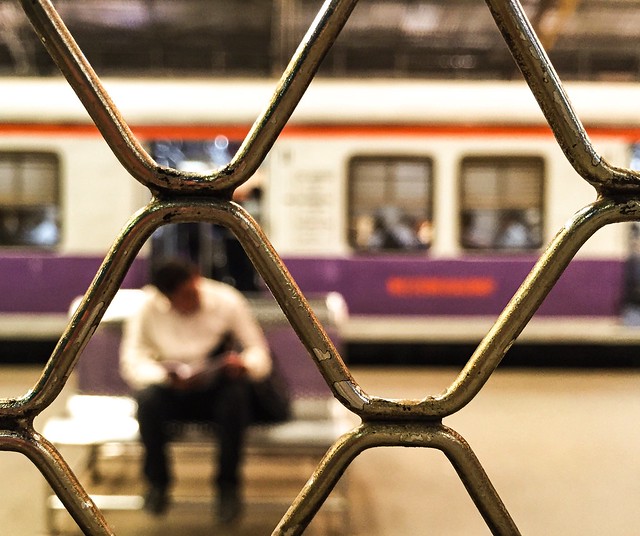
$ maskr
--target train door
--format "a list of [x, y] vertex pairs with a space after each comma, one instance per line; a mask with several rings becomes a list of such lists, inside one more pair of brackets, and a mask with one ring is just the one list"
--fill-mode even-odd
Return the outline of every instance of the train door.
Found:
[[[224, 227], [208, 223], [182, 223], [163, 226], [153, 234], [151, 242], [151, 265], [166, 259], [178, 257], [190, 260], [198, 266], [202, 275], [231, 285], [244, 292], [256, 291], [259, 287], [259, 277], [236, 237]], [[184, 171], [198, 171], [205, 172], [219, 168], [228, 163], [239, 146], [239, 142], [231, 141], [224, 136], [220, 135], [211, 140], [156, 140], [149, 144], [150, 154], [159, 164], [168, 166]], [[258, 220], [261, 200], [261, 189], [257, 185], [241, 189], [241, 197], [237, 200]]]

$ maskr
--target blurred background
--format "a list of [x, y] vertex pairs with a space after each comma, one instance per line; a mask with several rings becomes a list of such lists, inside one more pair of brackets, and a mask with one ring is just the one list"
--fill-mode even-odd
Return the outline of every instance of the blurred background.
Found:
[[[356, 379], [373, 395], [418, 399], [447, 389], [557, 231], [596, 194], [573, 170], [550, 132], [484, 2], [469, 0], [362, 0], [319, 68], [317, 78], [255, 176], [235, 192], [235, 198], [260, 224], [307, 296], [331, 296], [340, 312], [335, 338]], [[585, 244], [477, 399], [446, 422], [468, 439], [523, 534], [635, 534], [637, 530], [637, 439], [632, 424], [638, 417], [638, 362], [640, 333], [640, 229], [631, 223], [603, 228]], [[117, 234], [150, 195], [123, 170], [60, 75], [16, 1], [0, 1], [0, 396], [18, 396], [32, 388], [66, 325], [71, 302], [85, 292]], [[318, 0], [55, 0], [53, 4], [147, 151], [160, 164], [186, 171], [213, 171], [231, 162], [321, 6]], [[540, 0], [521, 3], [599, 153], [615, 165], [636, 168], [639, 161], [640, 0]], [[365, 453], [348, 469], [351, 521], [348, 533], [389, 536], [404, 534], [484, 534], [489, 533], [449, 463], [438, 453], [404, 449], [379, 449]], [[141, 288], [154, 262], [173, 255], [189, 256], [206, 276], [230, 283], [249, 295], [269, 295], [234, 234], [219, 226], [199, 223], [162, 226], [138, 253], [122, 287]], [[6, 480], [20, 485], [1, 488], [0, 524], [11, 534], [45, 534], [45, 482], [25, 458], [7, 452], [0, 460]], [[118, 534], [160, 534], [189, 528], [190, 534], [209, 533], [212, 525], [196, 511], [177, 511], [166, 523], [155, 523], [138, 513], [109, 513]], [[238, 534], [269, 533], [280, 517], [268, 515], [240, 528]], [[64, 401], [77, 388], [73, 377], [62, 396], [38, 421], [64, 413]], [[73, 523], [62, 519], [62, 529], [75, 534]], [[326, 534], [322, 519], [312, 530]], [[293, 492], [309, 475], [303, 470]]]
[[[103, 75], [116, 75], [279, 76], [317, 13], [321, 3], [313, 0], [180, 0], [88, 0], [80, 4], [71, 0], [57, 0], [54, 4], [93, 66]], [[374, 0], [358, 4], [350, 20], [320, 70], [321, 76], [506, 79], [518, 78], [513, 61], [486, 5], [469, 0], [441, 1], [408, 0], [404, 1]], [[565, 80], [636, 80], [640, 69], [637, 48], [633, 45], [638, 35], [638, 6], [636, 0], [535, 0], [521, 3], [556, 68]], [[50, 76], [58, 73], [16, 3], [4, 0], [1, 4], [0, 70], [7, 75]]]

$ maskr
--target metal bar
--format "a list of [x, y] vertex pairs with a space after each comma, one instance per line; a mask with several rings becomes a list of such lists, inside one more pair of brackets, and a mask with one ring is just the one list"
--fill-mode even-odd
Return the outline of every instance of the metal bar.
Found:
[[575, 112], [556, 72], [525, 14], [520, 3], [516, 0], [485, 0], [512, 54], [549, 124], [557, 140], [567, 159], [578, 173], [599, 191], [612, 193], [633, 192], [637, 194], [640, 190], [640, 174], [635, 171], [610, 165], [594, 148], [581, 122]]
[[44, 476], [79, 527], [84, 533], [96, 536], [110, 536], [114, 534], [101, 512], [84, 489], [67, 463], [53, 445], [32, 429], [30, 423], [18, 427], [12, 426], [13, 430], [0, 431], [0, 450], [20, 453], [29, 458]]
[[172, 223], [204, 221], [228, 226], [237, 236], [273, 293], [280, 306], [305, 345], [336, 396], [350, 409], [358, 411], [368, 402], [368, 398], [358, 387], [312, 309], [267, 238], [253, 219], [243, 208], [232, 202], [198, 197], [173, 200], [154, 200], [132, 217], [113, 244], [79, 306], [73, 315], [35, 387], [24, 397], [15, 401], [0, 401], [0, 407], [6, 415], [37, 414], [52, 403], [61, 391], [72, 371], [79, 356], [121, 284], [129, 267], [146, 241], [158, 227]]
[[95, 72], [84, 56], [59, 15], [49, 0], [21, 0], [25, 11], [48, 51], [78, 96], [107, 142], [124, 167], [141, 183], [158, 192], [189, 193], [200, 191], [218, 191], [236, 187], [250, 178], [263, 160], [310, 84], [322, 60], [347, 20], [358, 0], [327, 0], [309, 30], [284, 73], [267, 108], [257, 120], [234, 158], [227, 166], [212, 174], [181, 172], [158, 165], [142, 147], [132, 133]]
[[45, 47], [85, 107], [106, 141], [125, 169], [142, 184], [161, 185], [164, 179], [168, 181], [177, 176], [172, 171], [158, 166], [142, 147], [132, 133], [109, 96], [98, 77], [85, 57], [52, 4], [47, 0], [21, 0], [23, 8], [30, 21]]
[[604, 225], [624, 220], [630, 221], [637, 218], [637, 214], [629, 214], [627, 202], [619, 203], [603, 198], [579, 211], [558, 233], [490, 330], [458, 377], [442, 396], [435, 399], [433, 403], [438, 409], [438, 414], [444, 416], [457, 411], [465, 405], [478, 393], [526, 325], [581, 246], [599, 229]]
[[321, 62], [344, 26], [358, 0], [326, 0], [283, 74], [273, 97], [263, 114], [258, 118], [229, 166], [229, 178], [221, 181], [222, 185], [238, 184], [233, 175], [238, 173], [246, 179], [254, 173], [270, 149], [301, 99], [312, 80]]
[[365, 423], [340, 438], [321, 461], [316, 470], [275, 529], [272, 535], [297, 535], [302, 534], [353, 459], [365, 450], [374, 447], [411, 447], [434, 448], [442, 451], [452, 463], [492, 533], [498, 535], [518, 535], [519, 531], [481, 465], [469, 446], [459, 434], [437, 421], [429, 423], [403, 422]]

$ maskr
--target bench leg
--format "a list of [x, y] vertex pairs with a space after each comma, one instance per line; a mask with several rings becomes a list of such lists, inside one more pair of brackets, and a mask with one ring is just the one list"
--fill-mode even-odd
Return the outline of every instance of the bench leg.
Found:
[[54, 536], [59, 534], [56, 523], [56, 510], [53, 503], [57, 498], [52, 492], [51, 488], [47, 484], [45, 487], [45, 498], [44, 502], [45, 506], [45, 528], [46, 534]]
[[100, 445], [90, 445], [86, 464], [86, 468], [89, 474], [90, 480], [93, 484], [97, 484], [102, 480], [102, 476], [100, 472], [98, 463], [99, 461], [99, 455]]

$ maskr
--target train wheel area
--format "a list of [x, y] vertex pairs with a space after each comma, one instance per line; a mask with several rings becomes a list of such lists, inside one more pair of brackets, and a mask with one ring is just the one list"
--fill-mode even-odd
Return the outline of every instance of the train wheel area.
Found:
[[53, 351], [58, 339], [19, 340], [15, 339], [5, 340], [0, 340], [0, 363], [4, 365], [15, 364], [34, 364], [45, 363]]
[[[640, 368], [640, 345], [610, 344], [548, 344], [516, 343], [509, 351], [500, 364], [500, 368], [578, 368], [604, 369], [611, 368]], [[476, 349], [476, 345], [470, 344], [389, 343], [359, 343], [347, 343], [342, 356], [349, 365], [379, 366], [440, 367], [463, 367]], [[57, 340], [1, 340], [0, 344], [1, 352], [0, 359], [2, 364], [45, 364], [55, 347]]]
[[[640, 366], [640, 347], [633, 345], [556, 344], [527, 344], [514, 344], [501, 363], [500, 368], [510, 367], [525, 368], [595, 368], [599, 369], [616, 368], [636, 368]], [[476, 349], [476, 345], [466, 344], [440, 344], [436, 345], [423, 343], [412, 344], [390, 343], [365, 344], [361, 343], [349, 343], [345, 351], [345, 358], [350, 365], [397, 366], [450, 366], [463, 367]]]

